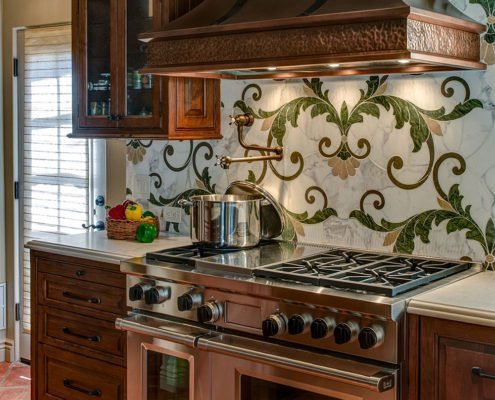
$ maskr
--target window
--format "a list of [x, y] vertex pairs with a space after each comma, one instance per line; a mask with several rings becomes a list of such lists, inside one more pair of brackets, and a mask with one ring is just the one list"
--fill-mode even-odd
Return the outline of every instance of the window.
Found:
[[[26, 29], [20, 42], [19, 111], [20, 164], [19, 175], [21, 183], [20, 210], [20, 245], [34, 239], [49, 239], [55, 235], [80, 233], [84, 232], [82, 225], [92, 222], [90, 200], [93, 196], [91, 177], [92, 171], [91, 155], [94, 143], [84, 139], [70, 139], [66, 137], [72, 130], [72, 82], [71, 59], [71, 26], [61, 26]], [[21, 263], [23, 282], [23, 298], [22, 327], [24, 332], [30, 332], [30, 265], [29, 250], [22, 248], [23, 256]]]

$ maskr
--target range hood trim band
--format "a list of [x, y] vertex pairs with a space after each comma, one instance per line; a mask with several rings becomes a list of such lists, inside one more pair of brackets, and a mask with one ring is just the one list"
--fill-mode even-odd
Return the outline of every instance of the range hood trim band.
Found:
[[474, 33], [480, 34], [486, 31], [486, 26], [477, 22], [464, 20], [460, 21], [456, 18], [421, 9], [410, 7], [396, 8], [393, 12], [389, 11], [385, 14], [380, 10], [371, 11], [366, 13], [358, 12], [350, 12], [328, 15], [319, 15], [306, 17], [302, 20], [295, 18], [285, 18], [285, 19], [248, 22], [223, 25], [215, 25], [193, 28], [169, 30], [138, 34], [138, 39], [144, 42], [149, 42], [167, 39], [178, 39], [211, 36], [217, 36], [220, 34], [226, 34], [275, 30], [284, 29], [293, 29], [296, 23], [298, 28], [317, 26], [347, 24], [365, 22], [381, 21], [399, 19], [412, 19], [433, 24]]

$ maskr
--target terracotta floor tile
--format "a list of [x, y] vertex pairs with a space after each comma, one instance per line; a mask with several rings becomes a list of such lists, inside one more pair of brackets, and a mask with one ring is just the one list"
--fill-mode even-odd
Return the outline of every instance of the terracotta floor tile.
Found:
[[7, 373], [3, 381], [0, 385], [2, 387], [10, 387], [29, 386], [31, 382], [30, 371], [30, 367], [20, 364], [14, 364]]
[[29, 400], [30, 398], [30, 389], [28, 388], [0, 388], [0, 400]]
[[11, 364], [8, 362], [0, 362], [0, 380], [1, 380], [9, 368]]

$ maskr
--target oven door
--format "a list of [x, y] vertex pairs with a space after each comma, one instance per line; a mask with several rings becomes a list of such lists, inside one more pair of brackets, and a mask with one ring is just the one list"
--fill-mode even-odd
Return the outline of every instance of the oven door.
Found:
[[207, 400], [209, 391], [209, 380], [207, 364], [207, 359], [200, 358], [200, 351], [194, 348], [198, 338], [208, 333], [206, 330], [182, 323], [135, 314], [127, 318], [117, 319], [116, 325], [119, 329], [127, 331], [127, 398], [134, 400]]
[[198, 348], [210, 354], [211, 381], [212, 399], [219, 400], [346, 400], [398, 400], [398, 369], [385, 368], [370, 364], [293, 348], [231, 335], [221, 335], [211, 338], [199, 338]]

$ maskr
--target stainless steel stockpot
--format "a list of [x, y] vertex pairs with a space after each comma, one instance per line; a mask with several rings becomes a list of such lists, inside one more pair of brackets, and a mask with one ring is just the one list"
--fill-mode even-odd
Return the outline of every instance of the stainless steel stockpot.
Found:
[[257, 246], [261, 238], [261, 220], [260, 216], [261, 196], [247, 195], [202, 195], [200, 196], [193, 196], [188, 200], [184, 199], [179, 201], [180, 206], [190, 208], [191, 228], [191, 236], [192, 242], [204, 247], [221, 248], [247, 248]]

